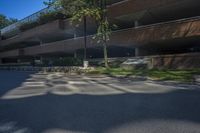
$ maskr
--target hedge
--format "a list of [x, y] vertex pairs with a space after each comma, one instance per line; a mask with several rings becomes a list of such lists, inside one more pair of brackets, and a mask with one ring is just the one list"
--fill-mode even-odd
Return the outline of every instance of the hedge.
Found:
[[71, 16], [67, 16], [63, 14], [60, 12], [56, 11], [52, 11], [52, 12], [45, 13], [41, 13], [39, 18], [37, 22], [30, 22], [24, 23], [19, 27], [20, 31], [25, 31], [29, 29], [31, 29], [40, 25], [45, 24], [52, 21], [59, 19], [65, 19], [70, 17]]

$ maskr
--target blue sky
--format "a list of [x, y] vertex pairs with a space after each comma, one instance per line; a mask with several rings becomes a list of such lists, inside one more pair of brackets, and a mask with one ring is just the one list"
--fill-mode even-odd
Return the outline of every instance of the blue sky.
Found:
[[21, 19], [38, 11], [39, 10], [44, 8], [46, 6], [43, 3], [44, 0], [0, 0], [0, 14], [3, 14], [10, 18], [10, 17], [13, 18]]

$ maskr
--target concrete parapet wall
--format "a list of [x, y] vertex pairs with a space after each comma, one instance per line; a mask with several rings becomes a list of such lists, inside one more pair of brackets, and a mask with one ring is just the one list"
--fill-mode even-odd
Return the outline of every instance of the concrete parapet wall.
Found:
[[63, 30], [61, 29], [62, 25], [61, 26], [62, 21], [60, 20], [55, 20], [55, 21], [44, 24], [33, 28], [20, 33], [17, 35], [11, 38], [4, 40], [0, 41], [0, 43], [1, 47], [6, 46], [13, 44], [13, 45], [18, 43], [22, 43], [21, 42], [35, 39], [37, 40], [42, 38], [48, 35], [49, 36], [50, 36], [50, 32], [54, 37], [54, 33], [58, 33]]
[[[151, 68], [158, 69], [193, 69], [195, 68], [200, 69], [200, 53], [185, 53], [187, 54], [182, 54], [164, 55], [150, 56], [132, 57], [113, 58], [111, 58], [110, 57], [109, 62], [119, 62], [121, 63], [127, 60], [128, 59], [145, 59], [149, 61]], [[78, 68], [83, 68], [81, 67], [37, 67], [25, 66], [27, 67], [22, 66], [18, 67], [20, 66], [15, 67], [15, 66], [12, 67], [11, 65], [10, 67], [3, 65], [1, 65], [0, 68], [2, 70], [19, 70], [36, 71], [34, 70], [43, 71], [58, 71], [63, 70], [67, 72]], [[101, 62], [103, 62], [103, 59], [92, 59], [88, 61], [92, 64], [92, 62], [100, 62], [96, 64], [98, 64]]]
[[[131, 13], [140, 11], [145, 9], [154, 8], [172, 3], [177, 2], [176, 0], [124, 0], [126, 1], [122, 1], [118, 3], [114, 4], [108, 8], [108, 16], [117, 17], [117, 16], [121, 16], [125, 14], [129, 14]], [[119, 9], [123, 9], [124, 10], [119, 10]]]
[[[143, 26], [136, 28], [131, 28], [123, 30], [114, 31], [112, 34], [108, 43], [108, 46], [135, 47], [141, 47], [148, 46], [150, 47], [155, 45], [148, 44], [151, 42], [155, 42], [171, 40], [176, 39], [199, 38], [200, 36], [200, 19], [199, 17], [195, 18], [186, 19], [177, 21], [173, 21], [166, 23], [161, 23], [147, 26]], [[31, 56], [43, 54], [58, 53], [58, 52], [71, 53], [75, 52], [75, 51], [83, 48], [84, 46], [84, 38], [82, 37], [78, 37], [74, 39], [69, 39], [50, 43], [46, 43], [42, 45], [35, 46], [24, 48], [24, 52], [21, 51], [20, 53], [18, 49], [12, 51], [8, 51], [0, 53], [0, 57], [4, 58], [5, 57], [18, 57], [21, 52], [21, 56]], [[91, 38], [93, 37], [92, 35], [87, 37], [88, 41], [88, 48], [93, 48], [99, 46], [100, 44], [97, 45], [97, 41]], [[162, 43], [161, 43], [156, 47], [163, 47]], [[170, 47], [174, 47], [173, 45], [169, 45]]]
[[152, 59], [152, 63], [154, 64], [152, 64], [154, 68], [159, 68], [176, 69], [185, 69], [200, 68], [200, 53], [189, 53], [187, 54], [183, 54], [167, 55], [155, 56], [151, 57]]
[[[150, 69], [154, 68], [155, 69], [190, 69], [199, 68], [200, 70], [200, 53], [186, 53], [184, 54], [180, 54], [166, 55], [148, 56], [130, 57], [111, 58], [109, 58], [109, 62], [115, 63], [116, 62], [122, 63], [123, 62], [127, 61], [129, 59], [136, 59], [141, 60], [139, 59], [144, 59], [148, 61], [149, 61], [149, 63], [148, 65]], [[99, 62], [103, 62], [103, 59], [93, 59], [95, 60], [90, 60], [90, 62]], [[97, 64], [99, 63], [95, 63]]]

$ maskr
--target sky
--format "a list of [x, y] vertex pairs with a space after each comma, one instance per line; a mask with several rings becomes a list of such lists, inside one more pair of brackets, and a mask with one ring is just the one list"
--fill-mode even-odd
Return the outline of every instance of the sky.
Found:
[[24, 18], [46, 7], [45, 6], [43, 3], [44, 0], [0, 0], [0, 14], [2, 14], [8, 17], [9, 18], [15, 18], [19, 19], [19, 20]]

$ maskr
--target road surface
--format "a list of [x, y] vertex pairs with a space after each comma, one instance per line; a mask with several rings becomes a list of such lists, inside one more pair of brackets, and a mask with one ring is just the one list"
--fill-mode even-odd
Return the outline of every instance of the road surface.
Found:
[[200, 133], [200, 86], [167, 84], [162, 82], [154, 82], [139, 80], [122, 79], [102, 76], [71, 76], [60, 73], [41, 73], [0, 71], [0, 133]]

